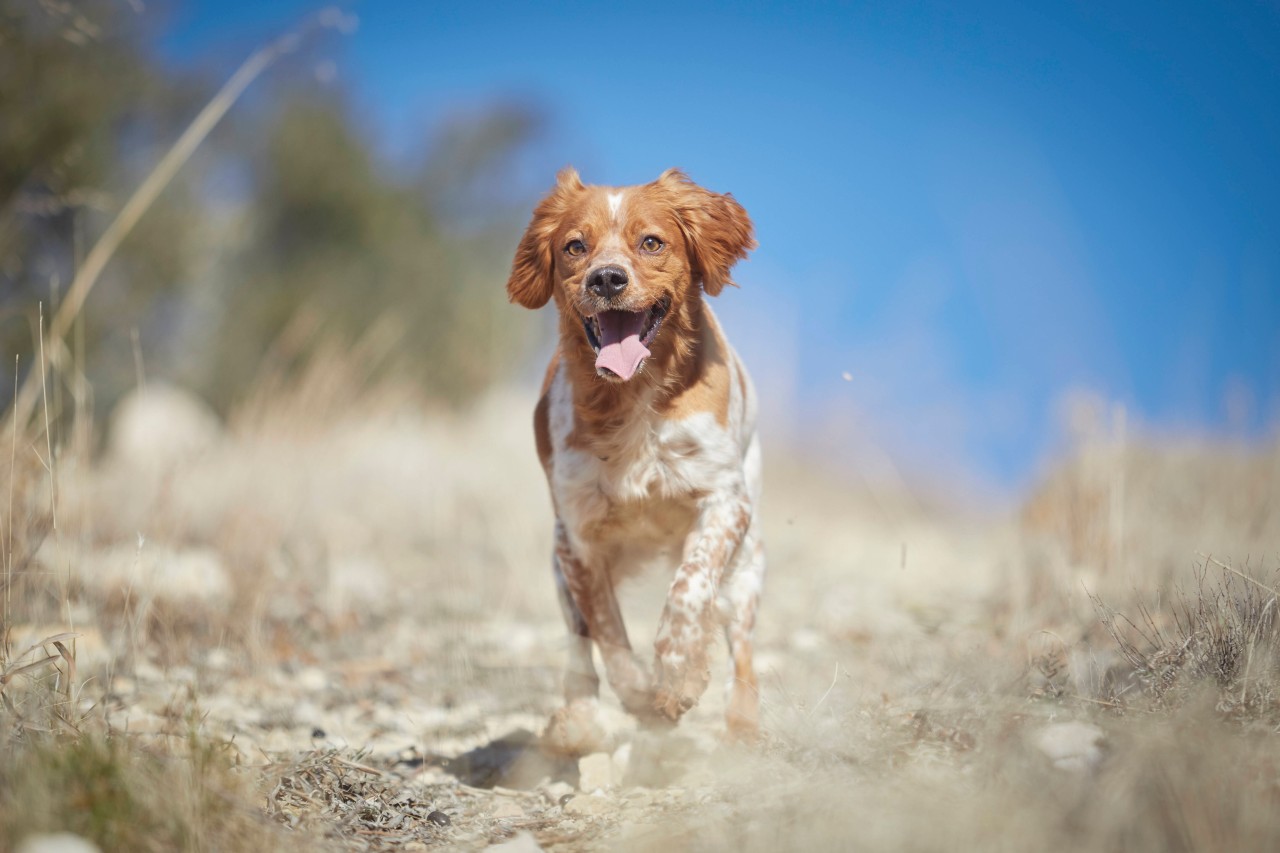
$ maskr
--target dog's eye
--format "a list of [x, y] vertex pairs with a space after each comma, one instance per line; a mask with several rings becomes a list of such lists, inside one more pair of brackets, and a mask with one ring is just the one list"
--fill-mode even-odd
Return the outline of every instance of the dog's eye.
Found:
[[661, 251], [664, 246], [663, 242], [655, 236], [649, 235], [644, 238], [641, 243], [641, 248], [648, 253], [655, 254]]
[[565, 247], [564, 251], [571, 256], [582, 256], [586, 251], [586, 245], [580, 240], [575, 239], [569, 242]]

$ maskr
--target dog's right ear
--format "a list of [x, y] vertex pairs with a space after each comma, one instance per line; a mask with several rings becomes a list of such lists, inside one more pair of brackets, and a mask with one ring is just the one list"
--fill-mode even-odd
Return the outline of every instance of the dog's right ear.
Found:
[[507, 286], [509, 300], [535, 310], [545, 305], [551, 298], [553, 291], [554, 258], [552, 240], [570, 201], [584, 186], [577, 172], [571, 167], [566, 167], [557, 174], [557, 185], [536, 207], [529, 225], [517, 248]]
[[679, 169], [668, 169], [654, 184], [667, 192], [686, 238], [694, 265], [693, 270], [695, 280], [709, 296], [717, 296], [726, 285], [733, 285], [729, 269], [756, 247], [751, 220], [745, 210], [731, 195], [712, 192], [694, 183]]

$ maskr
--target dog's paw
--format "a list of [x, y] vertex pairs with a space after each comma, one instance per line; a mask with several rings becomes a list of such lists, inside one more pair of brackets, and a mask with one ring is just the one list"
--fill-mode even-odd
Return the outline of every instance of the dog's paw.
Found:
[[663, 719], [673, 723], [678, 721], [681, 716], [695, 705], [697, 701], [678, 693], [659, 689], [655, 695], [653, 707], [654, 711]]
[[687, 663], [665, 662], [659, 657], [655, 668], [657, 675], [653, 706], [654, 711], [661, 717], [672, 722], [677, 721], [682, 715], [695, 706], [709, 684], [710, 672], [705, 660]]
[[624, 652], [618, 651], [612, 656], [605, 659], [610, 685], [626, 712], [642, 720], [653, 715], [652, 709], [654, 693], [652, 676], [641, 661], [629, 651]]
[[626, 712], [643, 723], [654, 716], [654, 700], [655, 694], [652, 689], [631, 691], [616, 691], [621, 705]]
[[757, 720], [733, 715], [727, 717], [726, 728], [720, 737], [723, 743], [731, 745], [758, 746], [763, 744], [764, 738]]
[[575, 757], [608, 750], [612, 745], [610, 736], [602, 724], [596, 700], [580, 699], [572, 702], [556, 711], [551, 717], [541, 739], [541, 748], [551, 754]]

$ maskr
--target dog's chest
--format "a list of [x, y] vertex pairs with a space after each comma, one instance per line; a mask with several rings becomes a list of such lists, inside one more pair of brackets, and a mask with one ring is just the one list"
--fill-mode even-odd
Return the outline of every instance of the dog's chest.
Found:
[[589, 450], [570, 442], [571, 414], [557, 405], [553, 391], [551, 429], [554, 451], [550, 483], [560, 520], [578, 543], [645, 542], [661, 548], [681, 542], [696, 521], [699, 498], [723, 489], [736, 476], [741, 477], [741, 463], [725, 430], [709, 415], [697, 415], [678, 421], [640, 417], [600, 440], [592, 442]]
[[631, 427], [631, 435], [619, 435], [600, 453], [567, 447], [557, 455], [552, 484], [563, 519], [586, 538], [602, 540], [623, 537], [648, 540], [683, 537], [694, 521], [699, 497], [715, 489], [722, 474], [709, 465], [702, 444], [686, 429], [664, 425], [658, 428]]

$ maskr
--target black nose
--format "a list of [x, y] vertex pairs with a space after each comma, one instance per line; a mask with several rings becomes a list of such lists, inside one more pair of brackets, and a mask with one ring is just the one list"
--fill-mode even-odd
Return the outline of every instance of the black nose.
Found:
[[612, 298], [622, 291], [628, 283], [628, 277], [626, 271], [617, 265], [607, 265], [594, 270], [588, 275], [587, 288], [602, 298]]

